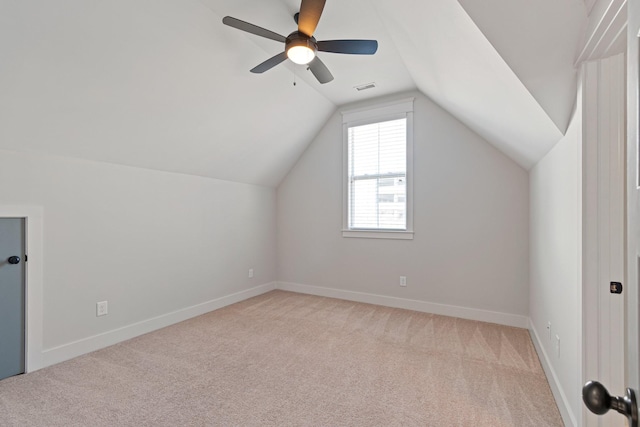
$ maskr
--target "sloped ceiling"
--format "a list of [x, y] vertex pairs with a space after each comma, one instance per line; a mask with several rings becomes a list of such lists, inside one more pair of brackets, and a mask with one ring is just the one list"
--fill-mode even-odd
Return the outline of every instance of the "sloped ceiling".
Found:
[[484, 0], [480, 2], [472, 0], [460, 0], [461, 5], [487, 39], [504, 60], [558, 128], [564, 133], [568, 125], [577, 89], [576, 80], [577, 71], [574, 66], [579, 50], [587, 20], [587, 9], [581, 1], [568, 1], [540, 0], [533, 2], [526, 0]]
[[[566, 126], [575, 100], [575, 61], [586, 20], [586, 4], [572, 0], [490, 0], [486, 2], [442, 0], [328, 0], [316, 33], [317, 39], [370, 38], [379, 40], [379, 51], [374, 57], [321, 54], [336, 80], [321, 86], [305, 67], [284, 63], [264, 74], [254, 75], [247, 70], [283, 50], [283, 45], [224, 26], [221, 19], [227, 14], [286, 35], [295, 29], [293, 14], [299, 10], [298, 0], [117, 0], [90, 3], [84, 0], [0, 1], [0, 148], [53, 154], [269, 186], [277, 185], [338, 105], [418, 88], [524, 167], [529, 168], [559, 140]], [[353, 87], [375, 81], [376, 88], [358, 93]]]

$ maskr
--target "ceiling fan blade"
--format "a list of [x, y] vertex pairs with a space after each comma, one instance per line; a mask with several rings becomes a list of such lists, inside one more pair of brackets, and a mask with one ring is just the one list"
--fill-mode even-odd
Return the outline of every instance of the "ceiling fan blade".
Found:
[[371, 55], [376, 53], [378, 46], [378, 42], [375, 40], [330, 40], [328, 41], [321, 41], [317, 42], [318, 49], [319, 51], [336, 53], [347, 54], [356, 54]]
[[303, 33], [310, 37], [313, 35], [320, 19], [325, 4], [325, 0], [302, 0], [298, 21], [298, 31]]
[[253, 73], [262, 73], [270, 69], [284, 61], [287, 57], [286, 51], [276, 55], [267, 60], [250, 70]]
[[227, 16], [222, 19], [224, 24], [241, 30], [250, 33], [263, 37], [284, 43], [286, 41], [286, 37], [271, 31], [247, 22], [228, 16]]
[[327, 83], [335, 79], [324, 63], [317, 57], [315, 57], [314, 60], [309, 63], [309, 67], [311, 71], [320, 83], [323, 84]]

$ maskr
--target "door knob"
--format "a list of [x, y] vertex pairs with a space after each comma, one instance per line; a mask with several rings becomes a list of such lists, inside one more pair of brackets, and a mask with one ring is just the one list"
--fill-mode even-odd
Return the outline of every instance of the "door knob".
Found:
[[7, 260], [9, 264], [18, 264], [20, 261], [20, 257], [16, 256], [13, 256], [9, 257], [8, 260]]
[[635, 393], [632, 389], [627, 388], [625, 396], [617, 397], [612, 397], [604, 386], [600, 383], [596, 381], [589, 381], [584, 386], [582, 390], [582, 395], [584, 403], [590, 411], [598, 415], [602, 415], [612, 409], [628, 417], [629, 427], [639, 427], [638, 420], [638, 411]]

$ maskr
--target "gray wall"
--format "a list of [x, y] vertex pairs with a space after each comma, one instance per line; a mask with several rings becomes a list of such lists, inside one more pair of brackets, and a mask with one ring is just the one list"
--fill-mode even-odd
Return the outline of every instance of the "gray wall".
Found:
[[[340, 289], [528, 316], [528, 232], [529, 192], [528, 173], [423, 95], [415, 92], [415, 131], [414, 160], [415, 182], [414, 223], [415, 237], [412, 241], [342, 238], [342, 125], [340, 112], [334, 114], [278, 188], [277, 203], [278, 281]], [[398, 287], [399, 275], [407, 275], [408, 287]]]
[[[44, 207], [44, 225], [44, 350], [63, 345], [267, 283], [275, 281], [275, 189], [191, 176], [94, 162], [0, 150], [0, 200], [3, 205], [34, 205]], [[98, 318], [95, 314], [95, 302], [103, 300], [109, 301], [109, 315]], [[249, 280], [247, 272], [253, 266], [256, 276]]]
[[[578, 420], [582, 410], [582, 405], [578, 386], [580, 382], [582, 361], [579, 338], [582, 332], [580, 315], [582, 287], [581, 280], [582, 225], [581, 176], [581, 139], [582, 113], [579, 100], [577, 110], [564, 138], [533, 168], [530, 174], [531, 217], [530, 312], [530, 317], [536, 340], [544, 352], [540, 357], [545, 357], [557, 379], [556, 383], [563, 394], [573, 420]], [[555, 344], [556, 333], [561, 339], [561, 351], [558, 357]], [[547, 329], [548, 321], [552, 324], [550, 340]]]

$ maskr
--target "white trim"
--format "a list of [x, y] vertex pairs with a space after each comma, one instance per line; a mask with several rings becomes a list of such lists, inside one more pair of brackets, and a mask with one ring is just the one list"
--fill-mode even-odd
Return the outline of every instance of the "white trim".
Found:
[[365, 121], [371, 120], [375, 121], [382, 117], [390, 116], [395, 114], [412, 112], [415, 96], [394, 101], [378, 104], [374, 106], [364, 107], [341, 111], [343, 118], [343, 124], [358, 122], [358, 124], [364, 124], [359, 122]]
[[[350, 238], [371, 238], [409, 240], [413, 240], [414, 224], [413, 202], [414, 190], [413, 156], [414, 150], [414, 97], [402, 99], [367, 107], [360, 107], [356, 109], [342, 111], [343, 119], [342, 133], [343, 143], [343, 178], [342, 182], [343, 198], [342, 216], [343, 224], [342, 236]], [[352, 126], [358, 126], [406, 117], [406, 181], [407, 185], [406, 192], [406, 230], [399, 231], [385, 230], [365, 230], [349, 229], [349, 168], [348, 161], [349, 157], [348, 148], [348, 129]]]
[[380, 295], [316, 286], [285, 282], [276, 282], [276, 289], [300, 293], [358, 302], [416, 311], [492, 323], [521, 328], [528, 328], [529, 320], [526, 316], [451, 305]]
[[43, 366], [48, 366], [130, 339], [174, 324], [224, 307], [268, 292], [275, 289], [275, 283], [271, 282], [246, 290], [181, 309], [103, 333], [52, 348], [44, 350], [42, 354], [43, 360]]
[[26, 315], [25, 324], [25, 372], [32, 372], [42, 368], [43, 316], [43, 233], [43, 208], [38, 206], [0, 206], [0, 217], [25, 218], [26, 228], [26, 252], [27, 256], [25, 284], [26, 288], [25, 301], [25, 311]]
[[414, 151], [414, 123], [413, 100], [412, 98], [411, 103], [412, 110], [407, 112], [407, 132], [406, 163], [407, 161], [406, 172], [407, 187], [406, 190], [406, 224], [408, 232], [414, 232]]
[[604, 0], [596, 2], [596, 6], [591, 12], [589, 18], [589, 23], [584, 45], [575, 63], [577, 66], [581, 62], [603, 58], [614, 53], [623, 53], [621, 52], [611, 52], [612, 47], [623, 37], [626, 37], [627, 19], [627, 0]]
[[[582, 384], [575, 385], [581, 387], [588, 379], [598, 379], [600, 344], [600, 323], [598, 281], [599, 270], [598, 259], [598, 148], [597, 140], [598, 130], [597, 110], [598, 106], [595, 101], [597, 94], [597, 62], [582, 64], [580, 72], [581, 85], [580, 92], [582, 98], [577, 100], [583, 104], [581, 160], [579, 160], [582, 171], [578, 177], [582, 191], [580, 195], [582, 210], [580, 221], [581, 254], [579, 275], [581, 286], [579, 311], [580, 315], [579, 321], [582, 329], [580, 336], [580, 348], [582, 365], [579, 380]], [[599, 417], [591, 415], [586, 406], [582, 405], [581, 415], [584, 427], [594, 427], [600, 425]]]
[[571, 410], [566, 394], [563, 389], [547, 354], [545, 351], [538, 334], [532, 321], [529, 319], [529, 330], [532, 341], [537, 352], [544, 371], [563, 420], [565, 426], [570, 426], [577, 427], [578, 425], [575, 416]]
[[413, 231], [395, 231], [373, 230], [342, 230], [342, 236], [352, 238], [376, 238], [385, 239], [408, 240], [412, 240], [414, 235]]

